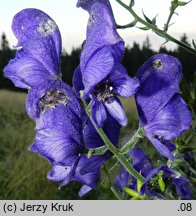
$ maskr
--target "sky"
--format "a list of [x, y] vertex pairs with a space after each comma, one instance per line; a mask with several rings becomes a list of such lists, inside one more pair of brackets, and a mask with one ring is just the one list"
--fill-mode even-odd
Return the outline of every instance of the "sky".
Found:
[[[77, 0], [0, 0], [0, 33], [5, 32], [11, 47], [17, 44], [17, 40], [11, 30], [12, 17], [21, 10], [27, 8], [37, 8], [45, 12], [55, 20], [61, 32], [63, 43], [63, 47], [68, 53], [73, 48], [80, 46], [85, 39], [85, 35], [88, 16], [87, 12], [80, 8], [76, 8], [76, 4]], [[179, 7], [177, 10], [178, 16], [174, 15], [172, 22], [175, 22], [169, 31], [170, 34], [178, 38], [186, 33], [191, 40], [196, 38], [196, 0], [192, 0], [189, 4], [183, 7]], [[142, 17], [142, 9], [149, 18], [152, 18], [158, 14], [157, 21], [157, 25], [162, 28], [167, 19], [171, 0], [135, 0], [134, 10]], [[135, 41], [141, 44], [148, 35], [151, 42], [152, 48], [157, 49], [164, 43], [164, 39], [162, 39], [152, 32], [150, 31], [143, 31], [135, 27], [130, 29], [118, 30], [118, 32], [125, 41], [126, 45], [132, 45], [134, 41]], [[114, 0], [110, 0], [114, 12], [115, 18], [117, 23], [122, 25], [131, 22], [134, 18]], [[166, 46], [171, 49], [175, 47], [175, 45], [169, 42]], [[123, 2], [128, 4], [130, 0], [124, 0]]]

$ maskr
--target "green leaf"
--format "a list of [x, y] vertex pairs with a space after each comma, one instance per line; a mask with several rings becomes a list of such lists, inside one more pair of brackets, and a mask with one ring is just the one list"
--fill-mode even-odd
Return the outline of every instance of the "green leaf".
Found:
[[175, 0], [173, 2], [172, 0], [172, 4], [174, 7], [183, 6], [184, 6], [191, 2], [191, 0], [187, 2]]
[[137, 20], [136, 19], [134, 20], [130, 23], [129, 24], [128, 23], [129, 27], [133, 27], [137, 24]]
[[150, 19], [145, 15], [143, 9], [142, 12], [145, 19], [148, 23], [153, 24], [153, 21]]
[[131, 0], [129, 6], [132, 7], [135, 5], [135, 1], [133, 0]]
[[194, 39], [193, 38], [192, 43], [194, 48], [196, 49], [196, 44]]
[[148, 30], [150, 30], [150, 28], [148, 27], [138, 27], [139, 29], [147, 31]]
[[132, 198], [130, 199], [132, 200], [145, 200], [146, 198], [146, 196], [136, 196]]
[[161, 47], [168, 43], [169, 41], [170, 40], [166, 40], [162, 45], [161, 43]]
[[138, 197], [139, 195], [137, 192], [129, 188], [125, 187], [122, 189], [129, 195], [133, 197]]
[[158, 15], [158, 13], [152, 20], [153, 25], [156, 25], [156, 19]]
[[101, 155], [105, 154], [105, 153], [108, 149], [109, 148], [105, 145], [100, 147], [99, 148], [91, 149], [88, 151], [87, 156], [88, 158], [92, 156], [93, 155]]
[[177, 4], [179, 6], [183, 6], [187, 5], [190, 1], [188, 2], [178, 1]]
[[125, 25], [120, 25], [116, 24], [116, 28], [119, 29], [123, 29], [133, 27], [136, 25], [138, 21], [136, 19], [132, 21], [132, 22]]
[[165, 190], [165, 184], [162, 177], [161, 176], [158, 180], [158, 183], [161, 190], [163, 193]]
[[87, 156], [89, 159], [92, 155], [94, 151], [94, 149], [90, 149], [87, 154]]
[[141, 181], [137, 180], [137, 187], [138, 193], [140, 193], [141, 188], [143, 184], [142, 183]]

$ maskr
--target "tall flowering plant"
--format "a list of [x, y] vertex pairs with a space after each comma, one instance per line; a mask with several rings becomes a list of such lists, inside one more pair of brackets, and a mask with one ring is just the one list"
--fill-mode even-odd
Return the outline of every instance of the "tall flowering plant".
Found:
[[[77, 5], [88, 12], [89, 16], [86, 34], [86, 38], [80, 58], [80, 63], [74, 72], [73, 81], [73, 89], [61, 80], [60, 59], [62, 47], [60, 31], [54, 20], [45, 13], [37, 9], [25, 9], [14, 16], [12, 27], [13, 31], [18, 40], [18, 49], [15, 58], [11, 60], [4, 70], [4, 75], [14, 83], [16, 87], [27, 89], [28, 93], [26, 104], [27, 113], [36, 123], [36, 132], [35, 139], [29, 150], [37, 153], [48, 160], [51, 164], [51, 169], [46, 177], [51, 181], [60, 181], [60, 188], [72, 181], [80, 182], [82, 186], [79, 192], [79, 196], [83, 196], [103, 181], [107, 181], [102, 174], [106, 175], [109, 180], [108, 185], [118, 199], [170, 199], [191, 199], [192, 195], [190, 187], [191, 180], [187, 178], [186, 173], [194, 174], [194, 167], [184, 172], [180, 165], [184, 160], [188, 164], [187, 156], [193, 158], [194, 145], [184, 146], [179, 142], [179, 136], [191, 127], [194, 110], [192, 106], [186, 104], [182, 97], [179, 85], [182, 78], [182, 66], [179, 60], [172, 56], [164, 54], [158, 54], [152, 57], [141, 66], [134, 77], [129, 77], [125, 67], [121, 63], [124, 50], [124, 42], [116, 30], [121, 27], [116, 24], [109, 0], [78, 0]], [[121, 102], [122, 97], [127, 98], [135, 96], [139, 119], [138, 130], [127, 143], [119, 145], [120, 131], [122, 126], [126, 126], [128, 120]], [[159, 164], [153, 165], [153, 161], [141, 150], [145, 143], [156, 151], [156, 155], [159, 159]], [[117, 1], [132, 13], [133, 0], [128, 8], [122, 1]], [[139, 20], [144, 24], [135, 14], [136, 21], [124, 27], [134, 26]], [[150, 19], [145, 16], [149, 23]], [[166, 27], [170, 26], [168, 21]]]

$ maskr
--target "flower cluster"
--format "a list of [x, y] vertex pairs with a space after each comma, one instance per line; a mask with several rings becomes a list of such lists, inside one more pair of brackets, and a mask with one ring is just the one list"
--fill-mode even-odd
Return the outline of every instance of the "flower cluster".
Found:
[[[163, 184], [165, 184], [164, 182], [168, 181], [167, 187], [169, 188], [175, 186], [177, 192], [179, 197], [183, 199], [189, 199], [193, 196], [192, 195], [189, 185], [189, 180], [185, 178], [178, 172], [173, 169], [168, 167], [164, 165], [162, 165], [154, 169], [153, 170], [153, 165], [151, 160], [148, 157], [141, 149], [137, 148], [130, 151], [129, 154], [131, 157], [133, 161], [133, 167], [144, 176], [146, 180], [145, 181], [141, 187], [137, 180], [132, 176], [123, 168], [121, 169], [119, 174], [117, 175], [116, 180], [115, 186], [122, 192], [125, 187], [129, 188], [136, 192], [135, 194], [142, 195], [140, 196], [146, 195], [151, 197], [155, 197], [159, 199], [163, 199], [162, 195], [160, 193], [165, 191], [166, 189], [160, 186], [159, 180], [163, 181]], [[151, 190], [150, 185], [156, 186], [158, 192]], [[155, 187], [152, 188], [155, 189]], [[156, 176], [157, 178], [154, 177]]]
[[170, 141], [177, 137], [186, 130], [190, 127], [192, 121], [190, 112], [188, 109], [186, 104], [179, 94], [180, 94], [179, 84], [181, 80], [182, 76], [182, 67], [178, 59], [172, 56], [164, 54], [157, 54], [144, 63], [138, 71], [136, 76], [140, 82], [140, 87], [135, 96], [141, 126], [145, 130], [146, 136], [159, 152], [164, 156], [168, 158], [173, 161], [174, 157], [172, 153], [176, 148], [174, 144]]
[[116, 30], [114, 17], [108, 0], [106, 1], [101, 0], [97, 1], [81, 1], [79, 0], [77, 5], [82, 7], [89, 12], [89, 16], [86, 40], [81, 55], [79, 67], [76, 69], [73, 80], [75, 89], [79, 91], [83, 90], [83, 98], [87, 101], [90, 97], [92, 98], [91, 105], [91, 112], [93, 120], [95, 121], [98, 127], [102, 127], [109, 114], [114, 118], [122, 125], [127, 125], [127, 118], [119, 100], [117, 96], [130, 97], [135, 94], [139, 84], [137, 80], [129, 77], [125, 69], [120, 62], [122, 58], [124, 50], [124, 43], [122, 39], [118, 34]]
[[[61, 38], [59, 30], [55, 22], [50, 17], [40, 10], [32, 9], [26, 9], [16, 14], [13, 20], [13, 30], [18, 40], [18, 46], [23, 47], [18, 50], [14, 59], [10, 61], [8, 65], [4, 70], [5, 76], [12, 80], [15, 86], [29, 90], [26, 106], [27, 112], [30, 117], [36, 121], [36, 133], [35, 140], [29, 150], [38, 153], [49, 160], [54, 165], [48, 175], [48, 179], [56, 181], [62, 181], [61, 186], [73, 180], [78, 181], [84, 184], [79, 193], [81, 196], [96, 186], [99, 180], [99, 167], [112, 155], [108, 152], [100, 156], [93, 156], [88, 159], [85, 153], [85, 148], [93, 148], [105, 145], [100, 138], [85, 114], [83, 107], [82, 107], [76, 94], [73, 89], [61, 80], [60, 68], [61, 42]], [[109, 117], [111, 123], [114, 124], [113, 130], [109, 130], [108, 122], [103, 125], [103, 129], [115, 146], [119, 138], [120, 126], [116, 121]]]
[[[124, 42], [117, 32], [113, 13], [109, 0], [78, 0], [77, 6], [81, 7], [89, 13], [86, 37], [80, 59], [80, 63], [74, 73], [72, 88], [61, 80], [60, 61], [62, 46], [60, 33], [57, 25], [48, 15], [38, 9], [25, 9], [14, 16], [12, 28], [14, 33], [18, 40], [18, 50], [14, 59], [12, 59], [4, 70], [4, 75], [14, 83], [16, 87], [28, 89], [28, 95], [26, 103], [27, 114], [36, 122], [36, 133], [34, 142], [29, 149], [49, 160], [53, 167], [49, 172], [47, 178], [54, 181], [60, 181], [62, 186], [72, 181], [77, 181], [83, 184], [79, 193], [80, 197], [97, 186], [100, 179], [100, 167], [113, 155], [107, 149], [99, 155], [88, 155], [86, 151], [103, 147], [108, 147], [105, 141], [98, 132], [100, 127], [116, 151], [121, 155], [118, 144], [121, 126], [127, 125], [127, 118], [118, 96], [128, 98], [134, 95], [138, 111], [140, 126], [143, 130], [147, 139], [151, 142], [161, 155], [173, 162], [175, 158], [173, 153], [176, 149], [175, 143], [171, 142], [191, 126], [191, 115], [186, 104], [180, 95], [179, 85], [182, 75], [182, 66], [177, 58], [164, 54], [158, 54], [152, 57], [140, 67], [134, 78], [129, 77], [127, 72], [121, 63], [124, 50]], [[141, 149], [136, 148], [131, 150], [124, 160], [132, 158], [133, 168], [145, 178], [142, 186], [138, 188], [138, 180], [123, 167], [117, 177], [115, 186], [122, 192], [124, 187], [128, 187], [142, 195], [152, 196], [162, 199], [162, 195], [154, 191], [149, 185], [154, 178], [161, 170], [163, 181], [169, 181], [171, 187], [175, 186], [177, 192], [180, 198], [191, 199], [191, 192], [188, 185], [189, 181], [183, 177], [175, 170], [165, 165], [160, 166], [154, 169], [151, 161]], [[86, 109], [90, 107], [90, 119], [86, 113]], [[83, 108], [80, 98], [87, 106]]]

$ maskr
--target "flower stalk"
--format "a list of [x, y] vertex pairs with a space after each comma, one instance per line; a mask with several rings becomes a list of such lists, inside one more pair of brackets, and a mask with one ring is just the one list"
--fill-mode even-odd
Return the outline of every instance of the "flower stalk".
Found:
[[144, 137], [144, 132], [142, 128], [140, 126], [136, 132], [128, 142], [121, 148], [121, 152], [122, 154], [126, 154], [132, 150], [135, 146], [139, 140], [140, 139]]
[[102, 129], [103, 128], [98, 128], [94, 121], [93, 120], [91, 116], [90, 111], [89, 109], [85, 109], [86, 111], [86, 113], [90, 119], [93, 125], [97, 132], [100, 136], [104, 142], [105, 144], [108, 148], [108, 150], [112, 152], [113, 154], [118, 160], [132, 176], [143, 183], [145, 180], [143, 176], [134, 169], [132, 165], [131, 165], [123, 154], [112, 144]]
[[[152, 24], [146, 21], [136, 14], [132, 7], [127, 5], [120, 0], [116, 0], [120, 5], [130, 12], [133, 17], [134, 17], [136, 21], [141, 23], [147, 27], [160, 36], [166, 39], [166, 41], [170, 41], [174, 43], [175, 43], [183, 48], [189, 52], [195, 55], [196, 55], [196, 49], [194, 49], [188, 45], [176, 39], [170, 35], [166, 32], [167, 29], [162, 30], [160, 29], [152, 23]], [[124, 28], [130, 27], [129, 25], [125, 25]], [[120, 27], [123, 28], [123, 26]]]

